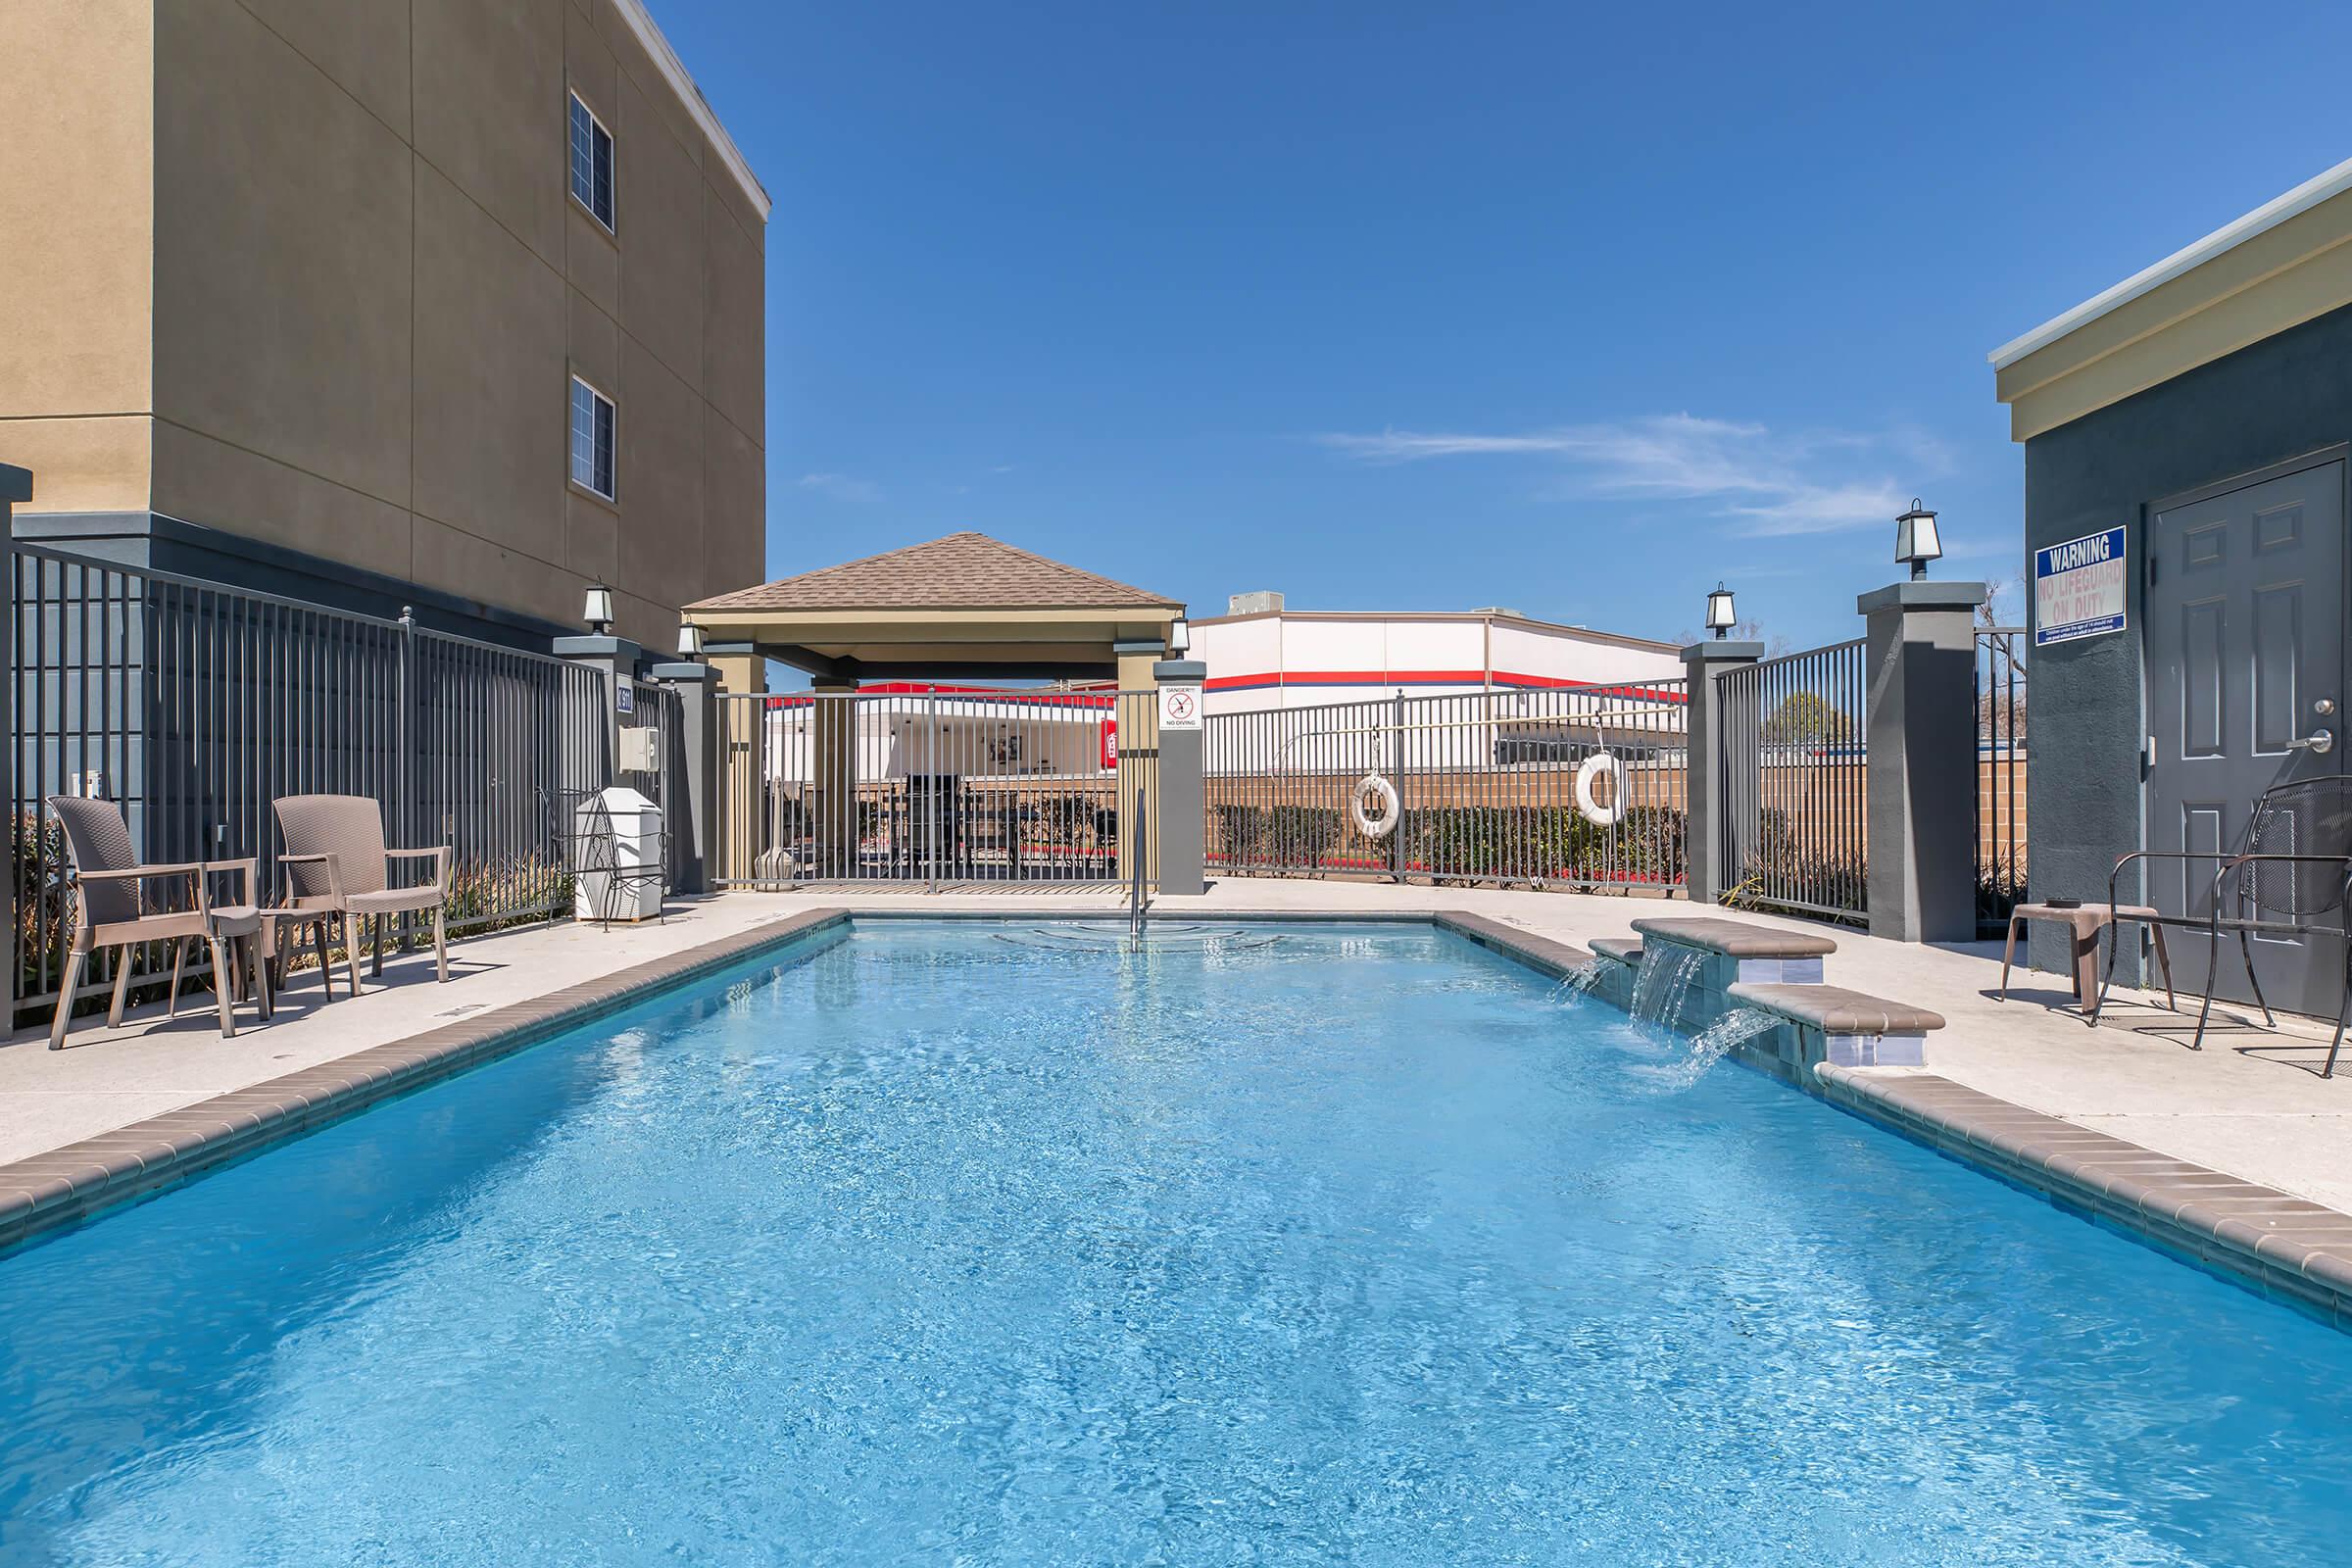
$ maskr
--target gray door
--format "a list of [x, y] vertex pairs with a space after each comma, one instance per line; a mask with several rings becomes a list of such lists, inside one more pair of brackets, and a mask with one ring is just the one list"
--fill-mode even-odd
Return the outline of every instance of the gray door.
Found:
[[[2254, 798], [2274, 782], [2339, 770], [2346, 754], [2289, 745], [2325, 729], [2335, 742], [2343, 739], [2345, 571], [2344, 463], [2338, 460], [2156, 512], [2149, 530], [2144, 602], [2149, 731], [2154, 753], [2146, 793], [2150, 849], [2213, 851], [2239, 847]], [[2273, 1005], [2333, 1016], [2344, 976], [2339, 943], [2265, 940], [2254, 942], [2255, 966]], [[2214, 862], [2159, 864], [2149, 878], [2150, 902], [2166, 913], [2209, 914]], [[2177, 980], [2201, 990], [2208, 956], [2202, 939], [2172, 942]], [[2235, 944], [2224, 939], [2220, 994], [2244, 1000], [2248, 996]]]

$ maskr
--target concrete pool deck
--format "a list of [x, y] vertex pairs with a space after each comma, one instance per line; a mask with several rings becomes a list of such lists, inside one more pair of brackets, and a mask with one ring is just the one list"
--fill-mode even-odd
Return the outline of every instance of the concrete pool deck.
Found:
[[[673, 904], [667, 923], [610, 929], [563, 923], [452, 944], [452, 981], [433, 984], [428, 954], [394, 958], [365, 996], [323, 1003], [315, 972], [299, 975], [270, 1025], [243, 1010], [235, 1039], [219, 1039], [209, 1005], [166, 1021], [159, 1005], [133, 1012], [120, 1030], [81, 1022], [56, 1054], [37, 1028], [18, 1032], [0, 1051], [0, 1164], [41, 1157], [292, 1075], [326, 1078], [329, 1065], [371, 1052], [370, 1061], [407, 1061], [396, 1048], [485, 1033], [471, 1024], [553, 1014], [559, 999], [606, 994], [624, 970], [649, 975], [693, 950], [751, 949], [780, 926], [816, 911], [1032, 914], [1124, 913], [1124, 897], [1104, 890], [1026, 889], [930, 895], [829, 888], [784, 894], [738, 893]], [[2319, 1078], [2327, 1031], [2300, 1019], [2279, 1035], [2225, 1021], [2200, 1054], [2183, 1049], [2193, 1018], [2162, 1010], [2161, 998], [2133, 993], [2095, 1030], [2075, 1014], [2062, 977], [2020, 970], [2009, 1003], [1992, 1000], [2000, 976], [1997, 948], [1916, 948], [1802, 921], [1740, 913], [1741, 921], [1835, 936], [1829, 982], [1936, 1009], [1949, 1022], [1931, 1042], [1927, 1069], [1859, 1069], [1853, 1076], [1896, 1090], [1905, 1076], [1941, 1081], [2334, 1210], [2352, 1237], [2352, 1074]], [[1222, 914], [1471, 914], [1537, 937], [1576, 946], [1630, 934], [1636, 918], [1699, 910], [1651, 899], [1323, 881], [1226, 878], [1201, 897], [1156, 900], [1155, 918], [1213, 918]]]

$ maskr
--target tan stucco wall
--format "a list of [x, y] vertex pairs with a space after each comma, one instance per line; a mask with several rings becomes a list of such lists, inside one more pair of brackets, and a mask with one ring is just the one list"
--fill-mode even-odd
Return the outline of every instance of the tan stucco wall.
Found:
[[[11, 275], [0, 309], [0, 418], [29, 415], [0, 457], [35, 469], [38, 510], [153, 510], [569, 624], [589, 576], [612, 582], [621, 634], [667, 649], [681, 604], [759, 580], [764, 554], [764, 226], [689, 110], [609, 0], [425, 0], [349, 5], [301, 0], [13, 0], [0, 7], [0, 103], [12, 143], [0, 165], [0, 218], [11, 236], [60, 232], [29, 280]], [[617, 405], [616, 501], [609, 504], [568, 484], [568, 378], [575, 368]], [[608, 233], [567, 195], [567, 82], [615, 136], [616, 233]], [[27, 157], [14, 143], [27, 97], [43, 105]]]
[[0, 225], [8, 263], [0, 270], [0, 460], [35, 472], [34, 510], [143, 510], [148, 500], [154, 52], [152, 0], [8, 0], [0, 11]]

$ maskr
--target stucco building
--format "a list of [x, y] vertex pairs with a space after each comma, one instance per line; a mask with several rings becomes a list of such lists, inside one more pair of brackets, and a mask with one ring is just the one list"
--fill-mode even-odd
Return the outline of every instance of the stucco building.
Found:
[[16, 531], [163, 568], [388, 614], [411, 603], [426, 623], [525, 643], [576, 628], [583, 586], [598, 577], [614, 587], [618, 634], [668, 648], [682, 605], [763, 576], [764, 192], [638, 0], [11, 0], [0, 12], [0, 222], [10, 260], [0, 299], [0, 458], [35, 474]]
[[[1993, 352], [1997, 388], [2024, 450], [2026, 561], [2033, 621], [2032, 894], [2104, 901], [2118, 857], [2139, 849], [2205, 855], [2239, 844], [2255, 798], [2271, 784], [2342, 773], [2347, 663], [2347, 455], [2352, 453], [2352, 162], [2343, 163]], [[2339, 938], [2263, 939], [2252, 950], [2272, 1003], [2334, 1013], [2345, 978]], [[2216, 862], [2170, 859], [2148, 874], [2145, 900], [2170, 914], [2208, 912]], [[2184, 983], [2202, 984], [2206, 943], [2177, 941], [2173, 957]], [[2035, 959], [2053, 968], [2065, 960], [2061, 933], [2037, 930]], [[2245, 994], [2236, 953], [2223, 958], [2223, 992]], [[2135, 870], [2120, 891], [2137, 897]]]

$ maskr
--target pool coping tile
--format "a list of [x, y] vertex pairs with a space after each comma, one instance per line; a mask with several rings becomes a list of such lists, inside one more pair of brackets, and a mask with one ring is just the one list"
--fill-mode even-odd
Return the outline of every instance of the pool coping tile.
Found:
[[180, 1107], [0, 1166], [0, 1252], [269, 1146], [283, 1137], [310, 1130], [620, 1009], [662, 990], [827, 929], [849, 925], [848, 909], [829, 907], [803, 911], [645, 962]]
[[[2009, 1102], [1932, 1073], [1817, 1064], [1806, 1074], [1750, 1048], [1738, 1048], [1740, 1058], [1839, 1107], [2347, 1331], [2352, 1331], [2352, 1215]], [[928, 911], [827, 906], [808, 910], [188, 1105], [0, 1166], [0, 1253], [102, 1211], [620, 1009], [663, 990], [819, 932], [859, 922], [937, 917]], [[1296, 910], [1263, 919], [1432, 925], [1559, 979], [1595, 961], [1585, 949], [1485, 915], [1457, 910], [1382, 913]], [[1105, 919], [1061, 908], [939, 912], [949, 918]]]
[[[1816, 1064], [1806, 1078], [1741, 1045], [1732, 1054], [1773, 1076], [2005, 1182], [2026, 1189], [2347, 1332], [2352, 1332], [2352, 1214], [2146, 1148], [2107, 1132], [2027, 1107], [1933, 1073]], [[1447, 912], [1435, 921], [1555, 976], [1585, 959], [1577, 949], [1485, 917]]]

